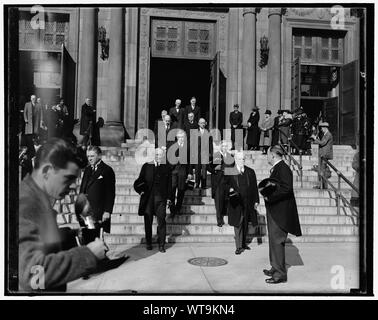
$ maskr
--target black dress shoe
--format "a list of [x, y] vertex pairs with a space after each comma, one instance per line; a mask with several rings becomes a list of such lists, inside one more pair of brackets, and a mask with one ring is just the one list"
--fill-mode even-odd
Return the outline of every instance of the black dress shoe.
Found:
[[160, 252], [165, 253], [166, 251], [164, 247], [165, 246], [160, 246], [159, 249]]
[[146, 247], [147, 250], [152, 250], [153, 248], [152, 244], [147, 244]]
[[251, 248], [247, 245], [243, 245], [242, 248], [246, 250], [251, 250]]
[[274, 270], [272, 269], [269, 270], [265, 269], [264, 268], [263, 273], [267, 276], [272, 277], [274, 273]]
[[235, 253], [236, 255], [240, 255], [243, 251], [243, 249], [241, 248], [237, 248], [239, 249], [236, 249]]
[[287, 282], [287, 279], [278, 278], [274, 279], [276, 278], [268, 278], [270, 279], [266, 279], [265, 282], [269, 284], [274, 284], [283, 283]]

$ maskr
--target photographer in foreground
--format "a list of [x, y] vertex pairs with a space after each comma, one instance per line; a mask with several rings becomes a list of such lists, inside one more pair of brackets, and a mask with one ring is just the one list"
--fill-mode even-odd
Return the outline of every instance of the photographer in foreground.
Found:
[[57, 212], [53, 208], [55, 201], [64, 198], [75, 183], [81, 170], [87, 163], [87, 159], [83, 151], [63, 140], [54, 138], [50, 140], [37, 151], [32, 174], [25, 177], [20, 186], [19, 211], [19, 289], [23, 291], [41, 290], [52, 291], [65, 291], [67, 283], [95, 271], [99, 260], [104, 260], [107, 248], [103, 241], [98, 238], [86, 246], [77, 247], [67, 250], [62, 250], [62, 244], [63, 240], [56, 221]]

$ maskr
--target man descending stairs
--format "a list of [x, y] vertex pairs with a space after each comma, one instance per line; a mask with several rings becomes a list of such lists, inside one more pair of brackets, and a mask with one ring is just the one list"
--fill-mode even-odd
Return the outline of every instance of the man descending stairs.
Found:
[[[317, 146], [313, 145], [312, 156], [303, 156], [303, 186], [301, 187], [299, 176], [294, 172], [294, 186], [300, 220], [303, 236], [298, 238], [294, 237], [289, 238], [294, 242], [358, 242], [358, 227], [355, 220], [351, 218], [351, 213], [349, 208], [342, 206], [338, 216], [337, 212], [336, 199], [334, 191], [314, 189], [313, 187], [318, 181], [317, 173], [312, 170], [313, 165], [317, 163]], [[106, 242], [112, 245], [121, 244], [139, 244], [144, 241], [144, 230], [143, 217], [138, 216], [139, 195], [133, 190], [133, 184], [141, 168], [141, 164], [137, 164], [134, 157], [136, 148], [140, 142], [136, 141], [130, 141], [122, 148], [110, 148], [103, 147], [104, 158], [112, 167], [116, 175], [116, 197], [112, 219], [111, 234], [106, 236]], [[229, 226], [225, 217], [226, 224], [221, 228], [217, 226], [214, 201], [211, 197], [211, 189], [202, 190], [197, 189], [186, 192], [181, 215], [174, 218], [167, 217], [167, 242], [191, 243], [216, 242], [234, 242], [234, 233], [233, 228]], [[334, 158], [331, 162], [350, 180], [353, 181], [353, 174], [352, 163], [354, 151], [350, 146], [334, 146]], [[267, 163], [266, 156], [256, 151], [246, 151], [246, 165], [253, 168], [257, 177], [257, 183], [269, 176], [269, 167]], [[73, 203], [75, 196], [66, 196], [65, 203], [55, 205], [59, 212], [58, 223], [69, 225], [74, 228], [78, 227], [73, 211]], [[253, 241], [267, 241], [266, 212], [263, 199], [260, 199], [259, 214], [259, 225], [254, 234], [249, 234]], [[350, 200], [351, 189], [349, 185], [342, 180], [341, 184], [342, 194]], [[337, 176], [333, 174], [330, 181], [337, 185]], [[156, 237], [156, 221], [154, 221], [153, 232]], [[210, 174], [206, 184], [210, 186]]]

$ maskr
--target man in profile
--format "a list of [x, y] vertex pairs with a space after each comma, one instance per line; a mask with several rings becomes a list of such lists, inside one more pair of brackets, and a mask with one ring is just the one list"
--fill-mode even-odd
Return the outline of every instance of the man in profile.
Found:
[[293, 187], [293, 174], [289, 166], [283, 160], [283, 151], [279, 145], [269, 147], [267, 155], [268, 163], [272, 166], [271, 170], [270, 178], [277, 181], [277, 187], [272, 193], [264, 196], [266, 210], [269, 245], [269, 256], [271, 267], [269, 270], [264, 269], [263, 273], [270, 278], [266, 279], [266, 283], [272, 284], [276, 284], [287, 281], [287, 271], [285, 261], [285, 243], [289, 232], [297, 237], [302, 235], [301, 230]]
[[87, 160], [82, 150], [63, 140], [54, 138], [38, 149], [35, 159], [32, 175], [27, 175], [21, 183], [19, 193], [19, 288], [23, 291], [41, 290], [52, 291], [65, 291], [67, 283], [89, 274], [96, 270], [99, 260], [104, 259], [107, 248], [103, 241], [97, 238], [85, 246], [75, 247], [68, 250], [62, 250], [63, 240], [56, 221], [57, 212], [53, 208], [55, 201], [63, 198], [75, 184], [81, 169], [85, 167]]

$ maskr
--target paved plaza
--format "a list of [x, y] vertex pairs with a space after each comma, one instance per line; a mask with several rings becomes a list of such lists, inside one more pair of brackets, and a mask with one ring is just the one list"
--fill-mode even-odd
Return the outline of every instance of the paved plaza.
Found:
[[[254, 242], [250, 244], [251, 250], [245, 251], [240, 255], [235, 255], [234, 243], [200, 244], [176, 244], [168, 245], [165, 253], [160, 253], [155, 245], [153, 251], [147, 251], [143, 245], [131, 246], [119, 246], [109, 252], [114, 256], [126, 254], [131, 257], [123, 264], [117, 268], [100, 274], [93, 275], [87, 280], [80, 279], [69, 283], [67, 293], [123, 293], [127, 294], [128, 290], [134, 290], [142, 294], [253, 294], [279, 294], [284, 293], [297, 294], [320, 294], [349, 293], [351, 288], [358, 288], [359, 280], [359, 251], [357, 243], [292, 243], [286, 245], [286, 261], [288, 269], [288, 282], [274, 285], [265, 283], [266, 278], [261, 271], [269, 266], [268, 251], [268, 243], [258, 244]], [[196, 257], [215, 257], [227, 260], [227, 264], [216, 267], [203, 267], [190, 264], [188, 260]]]

